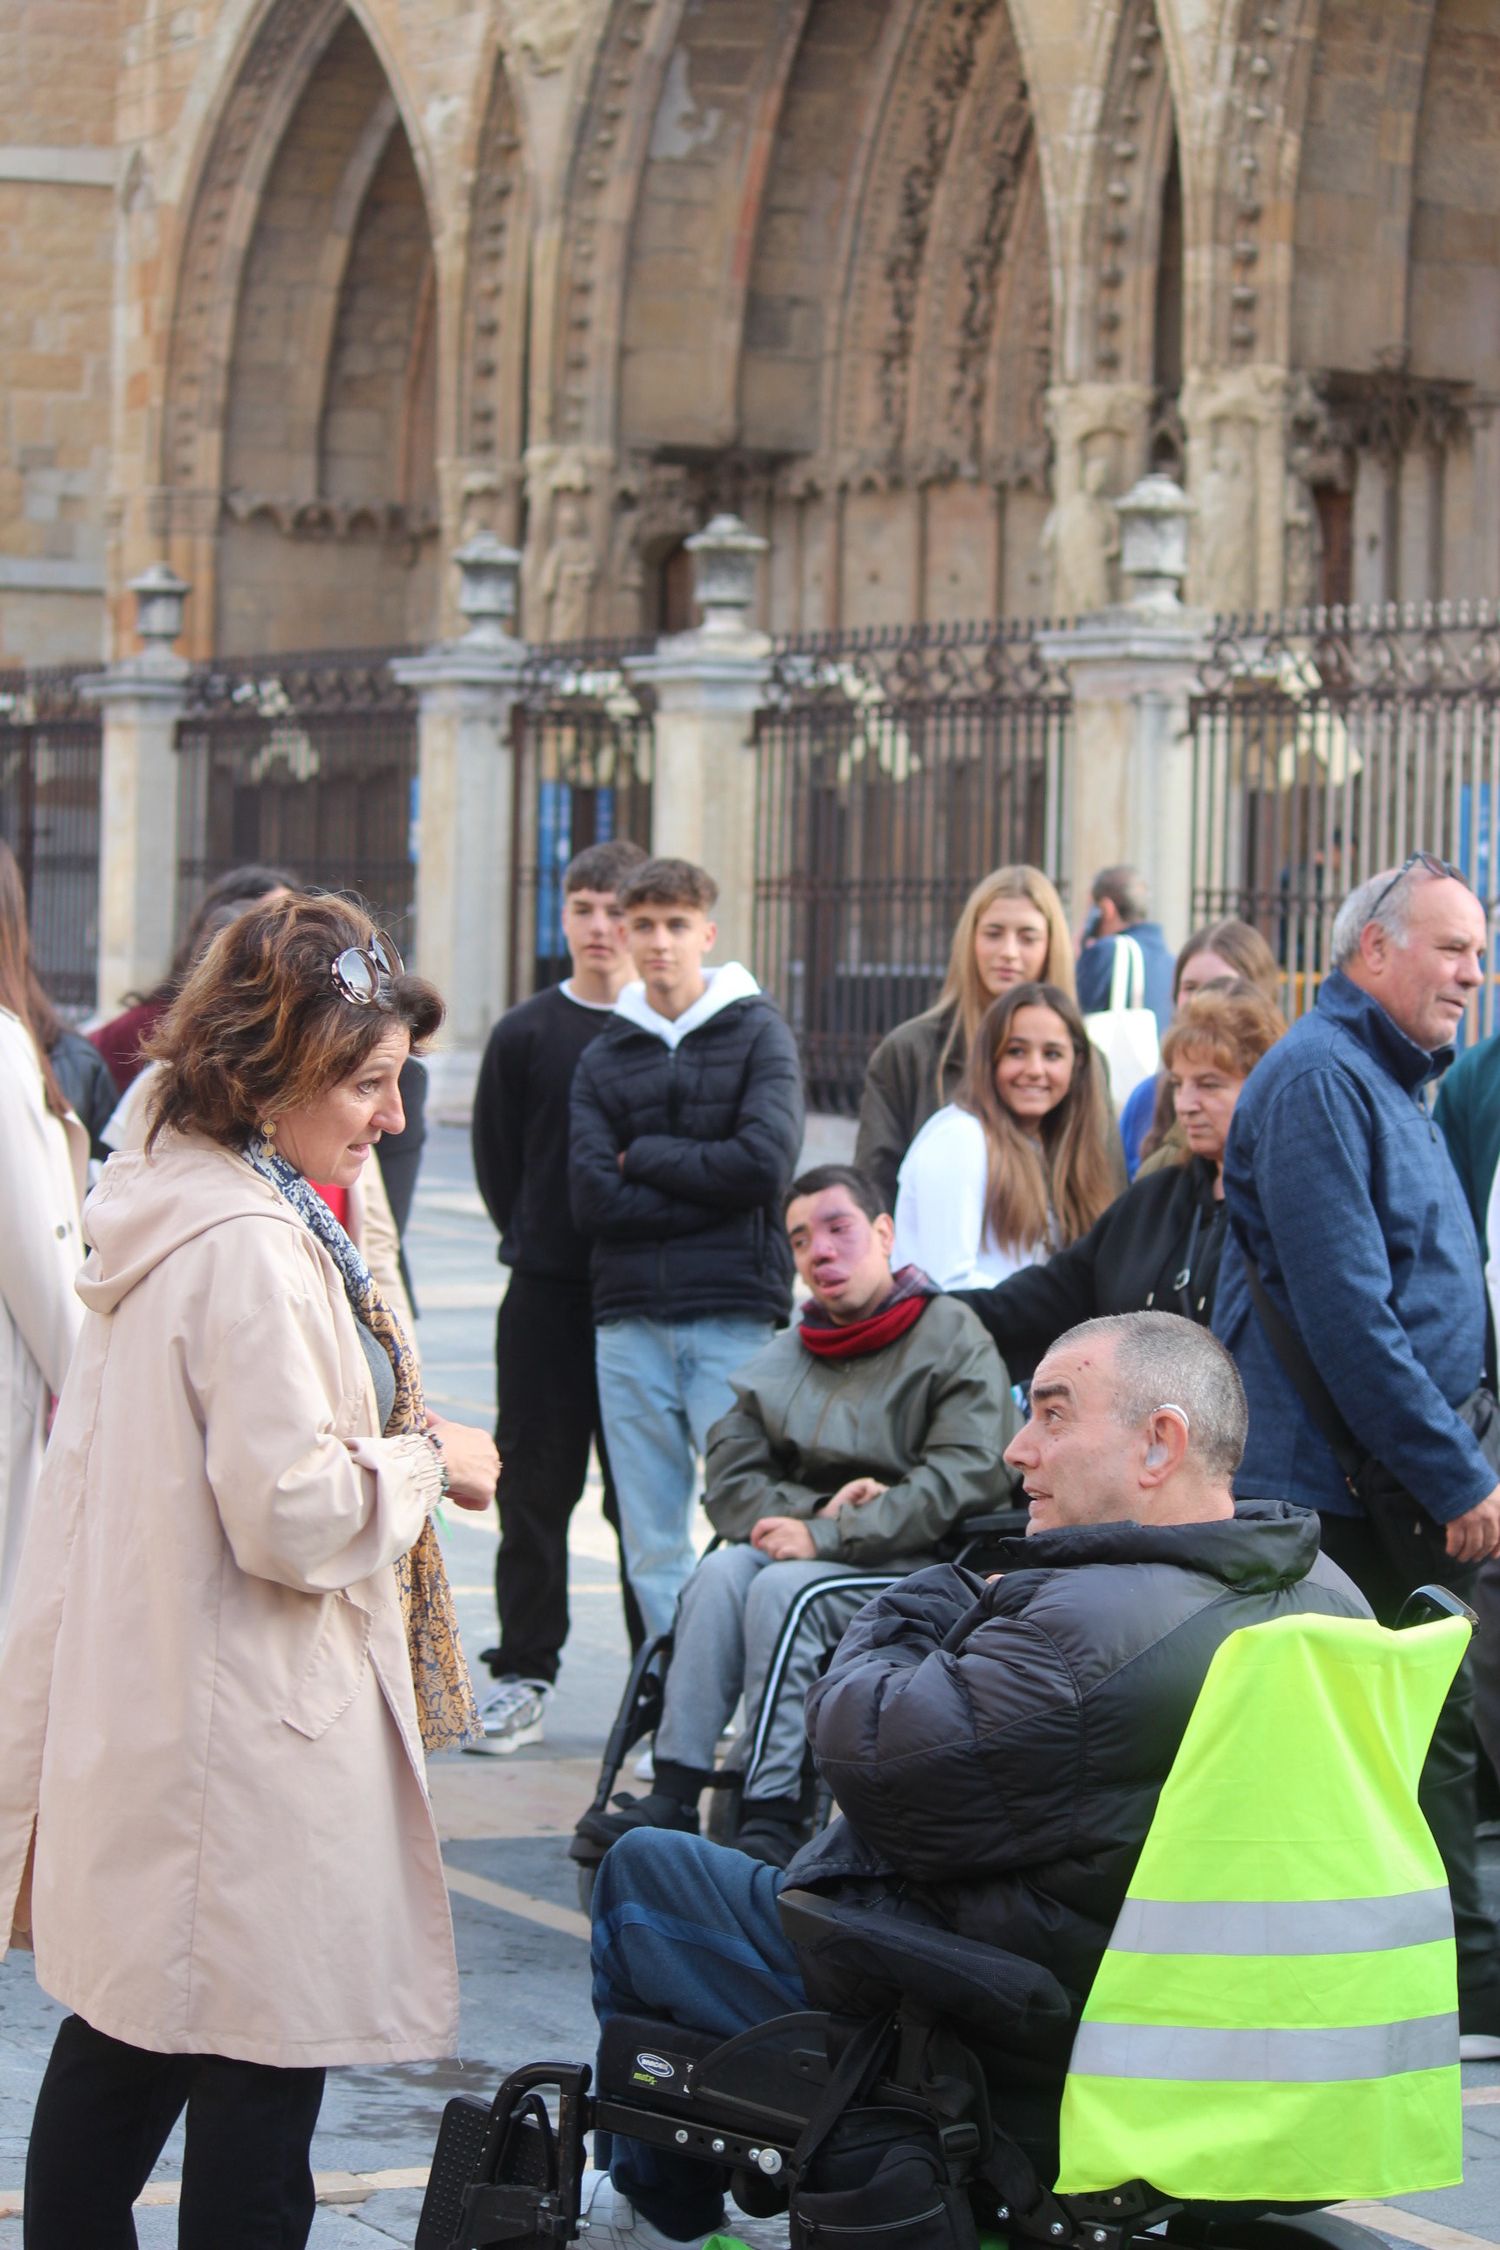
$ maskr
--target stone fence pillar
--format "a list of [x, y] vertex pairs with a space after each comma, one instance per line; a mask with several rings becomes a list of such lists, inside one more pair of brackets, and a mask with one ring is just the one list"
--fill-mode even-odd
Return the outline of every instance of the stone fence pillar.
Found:
[[417, 967], [443, 994], [448, 1010], [444, 1044], [460, 1050], [478, 1050], [509, 995], [513, 795], [512, 717], [527, 651], [508, 631], [515, 614], [520, 555], [487, 531], [472, 538], [453, 556], [463, 578], [459, 607], [473, 622], [463, 636], [391, 665], [394, 677], [417, 692], [419, 761], [416, 905]]
[[1153, 911], [1174, 947], [1187, 936], [1192, 920], [1191, 749], [1187, 734], [1189, 698], [1209, 645], [1210, 619], [1183, 606], [1179, 594], [1187, 562], [1187, 524], [1192, 505], [1172, 479], [1154, 474], [1143, 479], [1116, 504], [1121, 528], [1121, 568], [1128, 599], [1038, 639], [1046, 658], [1067, 667], [1074, 705], [1064, 786], [1064, 875], [1075, 917], [1081, 918], [1093, 876], [1104, 866], [1123, 862], [1137, 866], [1150, 884]]
[[656, 699], [652, 848], [657, 855], [687, 858], [704, 866], [719, 884], [717, 962], [738, 959], [752, 967], [756, 805], [756, 763], [752, 737], [753, 715], [763, 699], [770, 669], [770, 639], [748, 622], [758, 565], [767, 543], [732, 515], [721, 515], [688, 541], [702, 623], [695, 631], [662, 638], [650, 654], [625, 660], [630, 679], [654, 690]]
[[165, 975], [173, 950], [176, 919], [178, 806], [177, 725], [187, 706], [190, 666], [173, 648], [181, 632], [188, 585], [160, 561], [130, 583], [136, 602], [139, 652], [79, 684], [81, 695], [100, 706], [102, 716], [98, 968], [98, 1007], [113, 1014], [127, 992], [149, 990]]

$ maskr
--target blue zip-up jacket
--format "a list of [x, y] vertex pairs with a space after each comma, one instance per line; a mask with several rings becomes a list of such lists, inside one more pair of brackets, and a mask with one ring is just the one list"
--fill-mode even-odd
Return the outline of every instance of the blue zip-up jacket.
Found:
[[1354, 1437], [1441, 1522], [1469, 1511], [1494, 1489], [1497, 1477], [1455, 1410], [1484, 1377], [1486, 1306], [1475, 1227], [1443, 1138], [1426, 1110], [1422, 1090], [1451, 1060], [1451, 1048], [1431, 1055], [1409, 1039], [1378, 1002], [1336, 970], [1323, 982], [1316, 1009], [1299, 1020], [1255, 1068], [1236, 1106], [1223, 1164], [1229, 1224], [1212, 1326], [1236, 1359], [1249, 1398], [1250, 1428], [1238, 1489], [1343, 1516], [1361, 1512], [1328, 1445], [1310, 1421], [1253, 1309], [1242, 1259], [1253, 1256], [1272, 1302], [1290, 1318]]

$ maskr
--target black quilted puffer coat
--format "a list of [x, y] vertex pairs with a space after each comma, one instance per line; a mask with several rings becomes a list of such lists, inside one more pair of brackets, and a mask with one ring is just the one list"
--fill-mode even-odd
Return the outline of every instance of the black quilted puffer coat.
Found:
[[635, 1316], [670, 1321], [731, 1314], [784, 1321], [789, 1315], [793, 1269], [781, 1206], [803, 1141], [804, 1117], [800, 1067], [792, 1035], [775, 1005], [739, 970], [745, 989], [670, 1047], [659, 1034], [619, 1012], [582, 1056], [572, 1086], [570, 1186], [574, 1223], [592, 1240], [591, 1279], [595, 1321]]
[[1319, 1551], [1317, 1518], [1285, 1504], [1240, 1501], [1232, 1519], [1163, 1528], [1120, 1523], [1057, 1530], [1009, 1543], [1000, 1577], [987, 1583], [949, 1565], [909, 1577], [868, 1603], [847, 1629], [827, 1673], [808, 1693], [808, 1726], [815, 1754], [844, 1814], [795, 1858], [789, 1882], [873, 1904], [886, 1903], [1049, 1967], [1082, 2005], [1106, 1946], [1158, 1799], [1215, 1649], [1234, 1630], [1294, 1613], [1368, 1617], [1365, 1599]]

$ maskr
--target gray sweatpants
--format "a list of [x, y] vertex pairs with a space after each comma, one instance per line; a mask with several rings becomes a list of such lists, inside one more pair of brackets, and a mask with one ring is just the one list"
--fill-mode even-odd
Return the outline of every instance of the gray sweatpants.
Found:
[[[680, 1597], [662, 1715], [655, 1742], [656, 1757], [705, 1772], [713, 1767], [718, 1739], [744, 1693], [748, 1755], [735, 1760], [745, 1768], [745, 1801], [791, 1797], [800, 1790], [805, 1742], [804, 1699], [824, 1652], [835, 1645], [852, 1617], [877, 1591], [931, 1561], [926, 1555], [867, 1569], [823, 1559], [774, 1562], [746, 1543], [722, 1544], [702, 1558]], [[784, 1626], [795, 1626], [781, 1647]]]

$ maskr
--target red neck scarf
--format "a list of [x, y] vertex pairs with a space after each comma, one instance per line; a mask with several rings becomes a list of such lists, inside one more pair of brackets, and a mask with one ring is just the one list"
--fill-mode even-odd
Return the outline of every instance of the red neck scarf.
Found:
[[866, 1356], [882, 1350], [900, 1338], [916, 1324], [936, 1290], [922, 1269], [908, 1265], [894, 1275], [895, 1288], [876, 1312], [854, 1323], [834, 1324], [816, 1304], [810, 1304], [804, 1312], [799, 1328], [800, 1341], [819, 1359], [842, 1360]]

